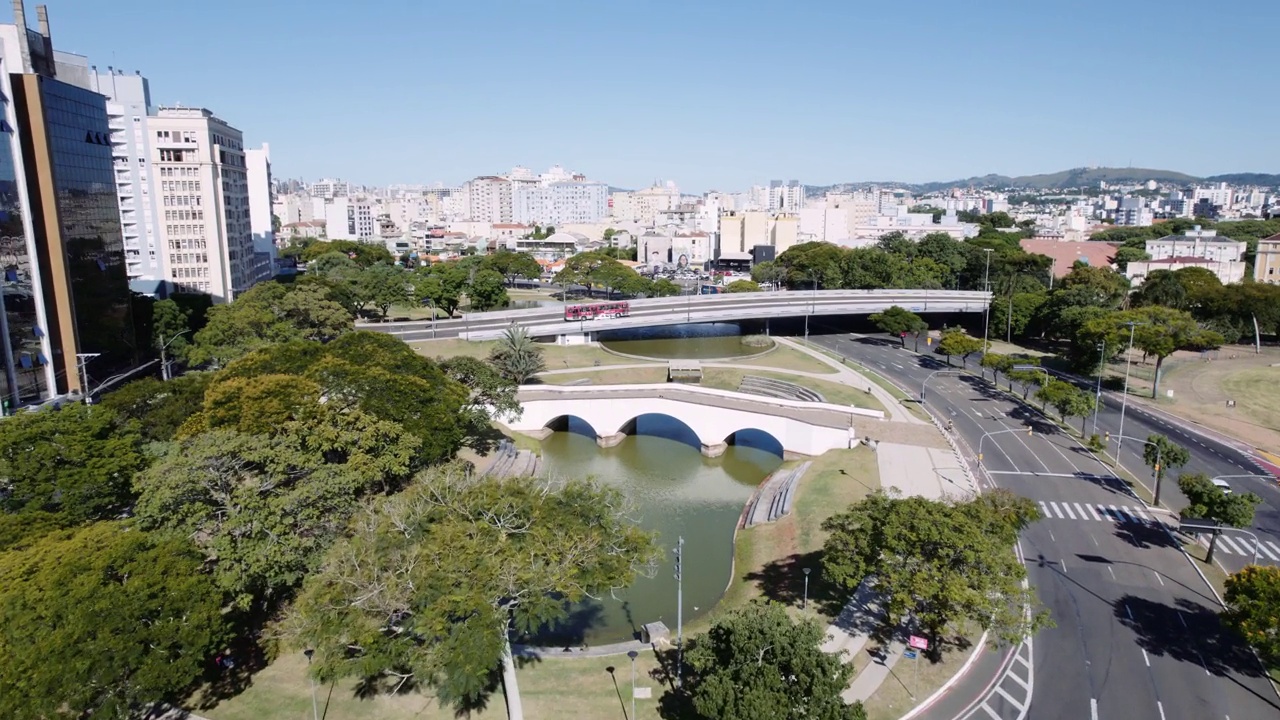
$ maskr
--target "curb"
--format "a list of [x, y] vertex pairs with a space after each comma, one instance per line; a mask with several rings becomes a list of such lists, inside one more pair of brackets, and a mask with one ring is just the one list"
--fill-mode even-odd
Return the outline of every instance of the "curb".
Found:
[[[910, 720], [926, 710], [935, 702], [948, 692], [971, 668], [986, 645], [988, 632], [984, 631], [975, 646], [969, 657], [957, 672], [932, 694], [902, 716], [898, 720]], [[997, 674], [997, 679], [1002, 678], [1003, 672]], [[1002, 672], [1005, 666], [1002, 662]]]

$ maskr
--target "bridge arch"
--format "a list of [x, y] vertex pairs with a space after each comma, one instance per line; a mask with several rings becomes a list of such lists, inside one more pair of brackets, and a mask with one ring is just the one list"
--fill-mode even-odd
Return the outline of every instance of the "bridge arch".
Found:
[[728, 446], [748, 447], [765, 451], [780, 457], [784, 456], [784, 444], [773, 433], [756, 428], [741, 428], [724, 437], [723, 443]]
[[545, 423], [543, 427], [556, 432], [568, 432], [595, 438], [599, 437], [598, 432], [590, 422], [576, 415], [570, 414], [563, 414], [552, 418]]
[[688, 423], [670, 414], [653, 412], [640, 414], [623, 423], [618, 430], [618, 434], [629, 435], [648, 435], [673, 440], [699, 449], [705, 442]]

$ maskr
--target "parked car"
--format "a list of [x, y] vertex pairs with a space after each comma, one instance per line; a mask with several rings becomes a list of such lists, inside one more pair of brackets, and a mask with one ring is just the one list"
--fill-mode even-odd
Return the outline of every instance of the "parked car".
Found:
[[1225, 494], [1232, 494], [1232, 489], [1226, 481], [1218, 478], [1215, 478], [1210, 481]]

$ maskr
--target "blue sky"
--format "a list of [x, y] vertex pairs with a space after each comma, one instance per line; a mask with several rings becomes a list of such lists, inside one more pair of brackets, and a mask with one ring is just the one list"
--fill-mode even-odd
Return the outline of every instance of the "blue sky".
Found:
[[777, 177], [813, 185], [855, 180], [943, 181], [987, 173], [1026, 174], [1089, 165], [1153, 167], [1202, 175], [1239, 171], [1280, 172], [1280, 102], [1274, 34], [1280, 23], [1280, 1], [1255, 0], [1205, 4], [1188, 0], [996, 0], [892, 2], [708, 0], [579, 1], [393, 0], [282, 2], [275, 0], [48, 0], [55, 47], [150, 78], [153, 102], [207, 106], [245, 132], [248, 144], [271, 142], [275, 175], [312, 180], [331, 175], [367, 184], [461, 181], [521, 164], [540, 171], [556, 163], [619, 187], [642, 187], [656, 179], [674, 179], [685, 191], [736, 190]]

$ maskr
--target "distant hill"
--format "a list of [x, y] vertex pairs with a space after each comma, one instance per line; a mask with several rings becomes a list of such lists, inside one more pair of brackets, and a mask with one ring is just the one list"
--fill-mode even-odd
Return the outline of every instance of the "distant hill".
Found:
[[927, 193], [961, 187], [1013, 189], [1019, 188], [1040, 190], [1097, 187], [1099, 182], [1116, 183], [1140, 183], [1152, 180], [1163, 183], [1184, 184], [1188, 185], [1203, 182], [1225, 182], [1233, 184], [1280, 187], [1280, 174], [1250, 173], [1234, 173], [1201, 178], [1174, 171], [1142, 168], [1098, 168], [1078, 168], [1052, 173], [1013, 177], [991, 174], [946, 182], [912, 183], [888, 182], [859, 182], [807, 188], [810, 194], [858, 190], [870, 187], [899, 188], [916, 193]]

